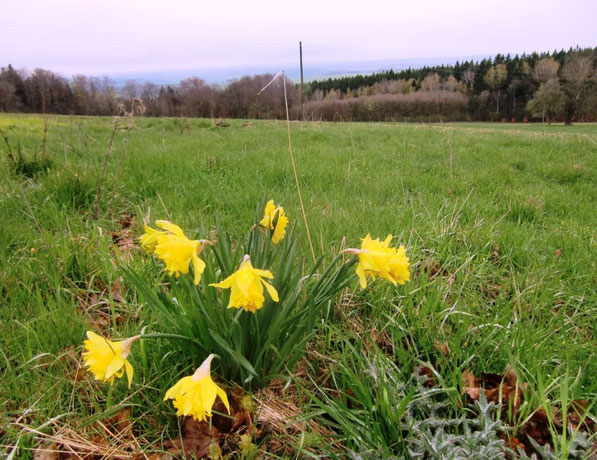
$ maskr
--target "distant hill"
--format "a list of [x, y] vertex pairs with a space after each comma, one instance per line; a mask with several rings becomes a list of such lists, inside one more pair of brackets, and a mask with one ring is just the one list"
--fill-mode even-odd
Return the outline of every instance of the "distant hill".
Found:
[[[300, 77], [298, 59], [296, 63], [276, 65], [239, 66], [235, 67], [214, 67], [148, 71], [107, 74], [115, 83], [116, 87], [121, 87], [125, 81], [131, 79], [140, 82], [151, 82], [158, 85], [175, 85], [181, 80], [191, 77], [198, 77], [212, 84], [224, 84], [230, 80], [239, 78], [243, 76], [267, 73], [276, 73], [284, 69], [291, 80], [298, 81]], [[361, 74], [362, 75], [392, 69], [396, 71], [412, 68], [440, 65], [450, 65], [462, 60], [478, 60], [491, 56], [487, 55], [475, 55], [471, 56], [425, 58], [397, 59], [366, 61], [323, 63], [310, 64], [306, 56], [304, 62], [304, 76], [306, 80], [329, 78]]]

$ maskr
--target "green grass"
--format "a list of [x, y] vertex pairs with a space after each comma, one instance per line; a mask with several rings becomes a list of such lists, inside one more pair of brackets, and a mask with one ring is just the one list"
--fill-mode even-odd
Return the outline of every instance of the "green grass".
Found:
[[[380, 447], [400, 456], [404, 442], [374, 410], [377, 397], [361, 368], [376, 355], [369, 340], [384, 337], [381, 354], [395, 365], [393, 374], [407, 382], [418, 363], [431, 363], [436, 367], [438, 384], [456, 414], [462, 412], [461, 371], [500, 373], [508, 363], [529, 386], [515, 426], [538, 407], [564, 405], [575, 399], [594, 401], [597, 394], [597, 364], [594, 332], [597, 312], [597, 124], [566, 127], [517, 124], [489, 124], [293, 123], [291, 129], [297, 167], [316, 253], [330, 261], [343, 245], [356, 246], [362, 236], [385, 237], [389, 232], [406, 245], [412, 264], [412, 281], [396, 289], [380, 282], [363, 292], [357, 286], [331, 309], [295, 381], [302, 412], [335, 429], [340, 441], [335, 448], [315, 437], [294, 437], [286, 442], [286, 455], [323, 454]], [[36, 440], [24, 427], [52, 429], [51, 417], [63, 416], [57, 423], [88, 426], [106, 410], [107, 387], [85, 378], [75, 379], [85, 330], [103, 325], [115, 338], [137, 333], [142, 327], [157, 328], [131, 288], [110, 289], [121, 275], [114, 262], [119, 257], [113, 234], [121, 231], [120, 212], [136, 214], [131, 238], [142, 233], [142, 217], [170, 218], [194, 237], [205, 238], [214, 227], [214, 212], [234, 237], [250, 229], [256, 204], [268, 197], [279, 201], [304, 235], [287, 146], [285, 123], [253, 120], [247, 128], [234, 119], [228, 128], [213, 127], [209, 120], [188, 120], [190, 131], [182, 133], [176, 119], [137, 119], [129, 132], [121, 121], [108, 162], [98, 218], [94, 219], [94, 202], [111, 132], [111, 118], [1, 115], [0, 125], [15, 150], [18, 142], [26, 159], [47, 163], [27, 175], [18, 172], [0, 146], [0, 290], [3, 299], [0, 308], [0, 444], [9, 451], [19, 439], [19, 456], [31, 459]], [[114, 407], [132, 406], [136, 434], [149, 450], [159, 448], [161, 440], [178, 437], [179, 428], [170, 404], [161, 402], [163, 391], [174, 382], [168, 343], [147, 344], [144, 355], [130, 357], [137, 372], [132, 390], [116, 384], [112, 397]], [[132, 265], [146, 268], [149, 259], [137, 248], [132, 251]], [[370, 427], [370, 440], [358, 436], [358, 420]], [[436, 341], [449, 344], [448, 358], [435, 348]], [[306, 257], [311, 256], [304, 236], [298, 249]], [[46, 154], [42, 152], [44, 121], [48, 127]], [[260, 447], [268, 451], [267, 437]], [[565, 439], [560, 456], [565, 458]]]

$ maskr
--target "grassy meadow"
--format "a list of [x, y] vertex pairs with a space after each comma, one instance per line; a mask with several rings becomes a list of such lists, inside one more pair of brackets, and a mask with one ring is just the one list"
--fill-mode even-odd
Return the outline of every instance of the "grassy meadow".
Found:
[[[399, 402], [434, 398], [448, 418], [470, 417], [474, 408], [464, 387], [462, 372], [502, 374], [507, 365], [516, 372], [517, 401], [504, 397], [494, 418], [502, 420], [504, 439], [526, 442], [525, 428], [539, 409], [554, 415], [546, 435], [556, 458], [575, 458], [573, 428], [595, 419], [597, 388], [597, 124], [571, 125], [487, 124], [291, 123], [292, 144], [315, 253], [329, 263], [342, 248], [359, 246], [361, 237], [394, 235], [394, 244], [404, 243], [411, 263], [411, 281], [396, 287], [379, 280], [364, 291], [355, 282], [328, 310], [303, 359], [288, 373], [292, 380], [257, 391], [248, 411], [261, 432], [248, 440], [232, 433], [222, 442], [222, 455], [249, 458], [387, 458], [413, 455], [409, 431], [398, 427], [409, 417], [421, 421], [438, 416], [433, 410], [416, 406], [407, 418]], [[175, 358], [168, 341], [142, 342], [142, 352], [130, 354], [136, 375], [130, 391], [121, 379], [111, 387], [95, 381], [81, 366], [82, 342], [88, 329], [117, 338], [161, 329], [134, 289], [121, 279], [123, 261], [157, 279], [156, 264], [137, 245], [144, 218], [173, 220], [193, 238], [207, 238], [214, 230], [214, 213], [235, 238], [243, 235], [253, 226], [256, 206], [270, 198], [283, 205], [298, 234], [298, 252], [309, 265], [312, 259], [305, 233], [290, 160], [285, 122], [232, 120], [223, 128], [206, 119], [120, 119], [114, 132], [112, 118], [0, 115], [0, 129], [9, 143], [0, 138], [0, 328], [0, 450], [16, 458], [33, 458], [35, 450], [63, 450], [67, 459], [69, 448], [111, 458], [156, 458], [174, 442], [189, 435], [162, 393], [192, 366]], [[116, 438], [106, 421], [125, 412], [131, 430]], [[417, 385], [417, 372], [430, 376], [433, 384]], [[219, 381], [231, 392], [234, 385]]]

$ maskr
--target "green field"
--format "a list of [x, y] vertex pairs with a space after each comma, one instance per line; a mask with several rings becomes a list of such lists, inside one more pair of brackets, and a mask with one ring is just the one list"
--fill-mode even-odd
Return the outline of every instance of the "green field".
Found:
[[[356, 283], [333, 304], [287, 386], [277, 385], [256, 396], [257, 401], [287, 408], [288, 418], [278, 420], [271, 432], [252, 438], [262, 458], [303, 458], [319, 455], [364, 458], [407, 455], [408, 436], [396, 427], [407, 419], [394, 406], [402, 400], [424, 398], [413, 379], [420, 365], [433, 370], [433, 401], [445, 404], [445, 417], [454, 419], [475, 412], [462, 388], [462, 372], [501, 374], [509, 364], [523, 389], [523, 403], [506, 400], [500, 409], [506, 435], [527, 439], [519, 433], [539, 408], [554, 414], [548, 442], [560, 458], [587, 458], [587, 451], [574, 457], [575, 430], [567, 432], [567, 418], [594, 419], [597, 390], [596, 328], [597, 317], [597, 125], [471, 124], [291, 123], [291, 128], [293, 149], [315, 253], [329, 263], [342, 247], [356, 247], [367, 233], [384, 238], [389, 233], [406, 246], [411, 263], [411, 281], [397, 288], [377, 280], [374, 289], [361, 290]], [[141, 328], [160, 329], [133, 288], [122, 281], [117, 261], [127, 257], [139, 270], [153, 262], [136, 244], [145, 217], [175, 221], [194, 238], [204, 238], [214, 229], [214, 212], [234, 237], [240, 237], [253, 225], [256, 206], [270, 198], [282, 204], [297, 229], [300, 255], [311, 261], [290, 161], [285, 122], [231, 120], [228, 127], [215, 126], [211, 120], [135, 118], [133, 126], [121, 119], [114, 134], [112, 151], [105, 157], [112, 132], [112, 118], [0, 115], [0, 129], [7, 137], [16, 165], [8, 156], [8, 145], [0, 138], [0, 293], [0, 446], [16, 458], [32, 458], [36, 447], [58, 445], [51, 435], [91, 440], [99, 434], [98, 422], [130, 407], [134, 436], [122, 440], [122, 449], [130, 453], [161, 451], [168, 440], [185, 436], [170, 403], [162, 401], [164, 391], [190, 364], [173, 361], [168, 342], [147, 343], [143, 357], [130, 355], [137, 374], [130, 390], [120, 380], [106, 402], [109, 385], [97, 383], [81, 369], [81, 343], [88, 328], [112, 337], [134, 336]], [[223, 444], [224, 453], [252, 455], [238, 443], [238, 436], [230, 435]], [[434, 418], [424, 406], [415, 408], [414, 420]], [[95, 201], [105, 162], [106, 170], [96, 214]], [[587, 401], [579, 410], [575, 400]]]

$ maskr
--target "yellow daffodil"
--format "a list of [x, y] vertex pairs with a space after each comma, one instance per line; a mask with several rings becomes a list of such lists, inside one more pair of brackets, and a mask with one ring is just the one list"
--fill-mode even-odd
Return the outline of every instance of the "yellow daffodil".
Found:
[[131, 386], [133, 375], [133, 368], [126, 358], [130, 353], [132, 343], [141, 336], [136, 336], [122, 341], [114, 342], [107, 339], [91, 331], [87, 331], [88, 340], [84, 341], [85, 352], [83, 352], [84, 363], [94, 375], [96, 380], [113, 382], [115, 377], [120, 379], [126, 370], [129, 387]]
[[361, 287], [366, 289], [367, 283], [367, 278], [374, 280], [378, 276], [395, 284], [403, 284], [410, 279], [409, 264], [409, 260], [405, 253], [405, 249], [402, 245], [398, 248], [394, 248], [388, 247], [393, 236], [389, 234], [384, 241], [379, 241], [379, 238], [372, 240], [369, 234], [362, 240], [361, 249], [350, 248], [342, 251], [346, 253], [356, 254], [358, 257], [358, 264], [356, 272], [358, 276]]
[[262, 307], [265, 299], [263, 293], [263, 285], [266, 288], [271, 298], [277, 303], [279, 299], [278, 294], [275, 288], [262, 279], [264, 278], [273, 279], [273, 274], [268, 270], [262, 270], [253, 268], [248, 255], [245, 255], [240, 267], [237, 271], [221, 282], [216, 284], [209, 285], [225, 289], [230, 288], [231, 292], [228, 308], [242, 308], [247, 311], [254, 312]]
[[203, 421], [212, 416], [212, 408], [215, 402], [217, 396], [219, 396], [230, 414], [230, 408], [227, 396], [224, 390], [217, 386], [212, 379], [210, 373], [210, 364], [215, 355], [210, 354], [192, 376], [188, 376], [181, 379], [167, 391], [164, 400], [173, 399], [173, 405], [177, 410], [177, 415], [182, 416], [191, 416], [198, 421]]
[[181, 273], [186, 274], [189, 270], [189, 266], [192, 262], [194, 275], [194, 284], [198, 284], [205, 267], [205, 262], [198, 256], [203, 250], [205, 246], [213, 244], [207, 240], [191, 240], [186, 237], [180, 227], [168, 221], [162, 220], [157, 220], [156, 225], [163, 230], [156, 230], [146, 225], [145, 228], [146, 233], [139, 238], [143, 248], [154, 253], [159, 258], [163, 260], [169, 273], [178, 277]]
[[272, 242], [275, 244], [279, 243], [286, 235], [286, 231], [285, 229], [288, 223], [288, 219], [283, 208], [279, 206], [276, 207], [273, 200], [271, 200], [265, 205], [264, 216], [260, 222], [261, 226], [273, 231], [272, 238]]
[[167, 234], [167, 232], [158, 230], [152, 228], [146, 224], [144, 224], [145, 234], [138, 238], [140, 242], [143, 249], [149, 252], [153, 252], [157, 245], [157, 238], [161, 235]]

